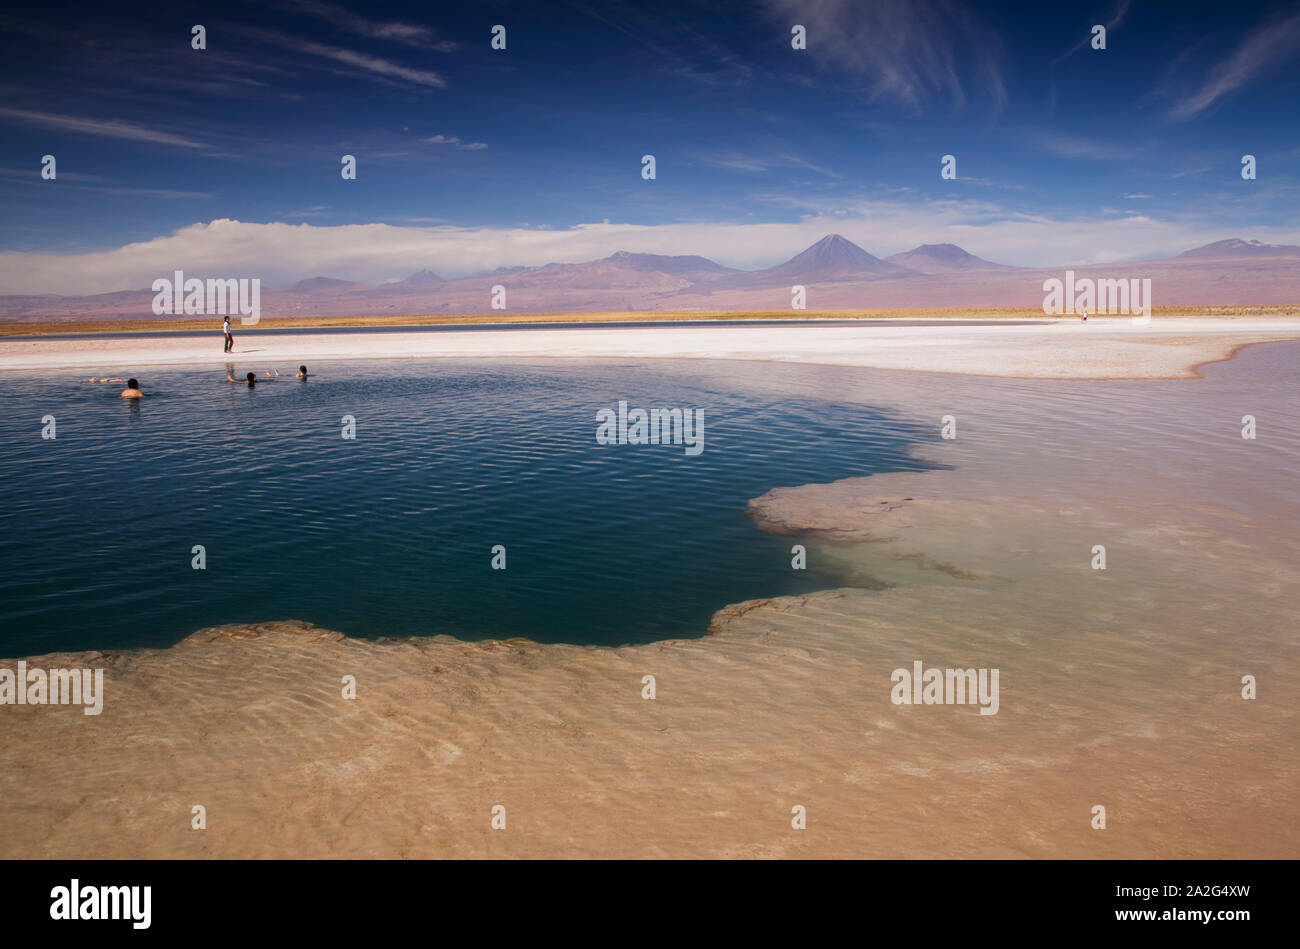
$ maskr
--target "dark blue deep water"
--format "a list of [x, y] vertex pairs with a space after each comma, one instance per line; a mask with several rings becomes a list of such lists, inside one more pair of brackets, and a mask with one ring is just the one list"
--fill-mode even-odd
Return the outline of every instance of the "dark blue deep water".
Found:
[[[355, 636], [450, 635], [470, 639], [522, 636], [538, 640], [613, 645], [703, 634], [714, 611], [730, 602], [841, 586], [841, 578], [789, 568], [792, 538], [766, 535], [746, 515], [746, 501], [772, 488], [919, 467], [906, 450], [924, 435], [892, 414], [820, 400], [746, 396], [734, 374], [781, 372], [760, 364], [652, 364], [391, 361], [322, 366], [306, 385], [286, 378], [251, 389], [226, 383], [224, 372], [190, 368], [138, 372], [147, 395], [137, 407], [117, 398], [121, 385], [77, 384], [76, 373], [0, 376], [7, 411], [0, 420], [0, 655], [168, 645], [207, 625], [299, 618]], [[704, 410], [705, 450], [689, 458], [680, 446], [600, 446], [595, 441], [597, 411], [625, 399], [633, 406]], [[491, 570], [491, 547], [507, 548], [507, 570]], [[41, 439], [41, 417], [55, 416], [57, 439]], [[356, 440], [340, 438], [343, 415], [356, 417]], [[193, 546], [206, 547], [206, 570], [191, 569]]]

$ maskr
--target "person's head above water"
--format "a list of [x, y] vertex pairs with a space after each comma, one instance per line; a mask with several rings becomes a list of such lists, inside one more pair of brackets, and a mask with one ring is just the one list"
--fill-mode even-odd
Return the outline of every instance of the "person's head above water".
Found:
[[138, 379], [132, 378], [127, 381], [127, 388], [120, 393], [120, 396], [126, 398], [135, 398], [143, 395], [139, 388]]
[[255, 384], [256, 380], [255, 373], [251, 371], [247, 373], [246, 377], [248, 385], [251, 386]]
[[130, 378], [127, 382], [127, 387], [130, 389], [138, 389], [139, 385], [138, 380], [134, 378]]
[[304, 379], [307, 377], [308, 373], [307, 369], [305, 365], [300, 365], [298, 372], [298, 377]]

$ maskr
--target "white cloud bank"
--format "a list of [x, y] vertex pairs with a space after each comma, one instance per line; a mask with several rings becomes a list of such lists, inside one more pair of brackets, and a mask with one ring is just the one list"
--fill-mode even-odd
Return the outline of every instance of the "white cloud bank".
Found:
[[409, 227], [381, 224], [323, 226], [304, 223], [253, 223], [222, 219], [182, 227], [170, 234], [108, 250], [72, 254], [0, 252], [0, 294], [54, 293], [81, 294], [148, 288], [153, 280], [179, 269], [198, 277], [260, 277], [268, 289], [318, 275], [375, 283], [405, 277], [425, 267], [451, 278], [485, 272], [498, 267], [592, 260], [620, 250], [666, 254], [699, 254], [731, 266], [754, 270], [782, 262], [828, 233], [839, 233], [881, 257], [924, 243], [951, 242], [989, 260], [1027, 266], [1055, 266], [1168, 256], [1214, 240], [1237, 236], [1281, 243], [1300, 243], [1300, 229], [1206, 227], [1136, 215], [1066, 221], [1009, 213], [981, 201], [935, 201], [923, 206], [874, 202], [810, 213], [797, 222], [741, 224], [696, 222], [647, 226], [601, 222], [560, 229], [509, 228]]

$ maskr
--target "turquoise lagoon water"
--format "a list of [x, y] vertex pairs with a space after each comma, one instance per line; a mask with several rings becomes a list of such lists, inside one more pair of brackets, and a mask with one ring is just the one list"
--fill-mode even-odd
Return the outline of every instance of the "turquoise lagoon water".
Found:
[[[137, 407], [117, 397], [121, 385], [77, 384], [74, 373], [3, 375], [0, 387], [11, 410], [0, 422], [0, 655], [168, 645], [207, 625], [296, 618], [361, 637], [448, 634], [467, 639], [526, 637], [540, 641], [612, 645], [702, 635], [714, 611], [732, 602], [841, 586], [844, 578], [790, 567], [792, 538], [763, 534], [746, 515], [746, 501], [774, 487], [920, 467], [908, 454], [909, 444], [938, 437], [891, 412], [815, 398], [765, 399], [735, 380], [783, 371], [763, 364], [375, 361], [321, 366], [307, 384], [286, 378], [249, 388], [226, 383], [224, 370], [185, 368], [138, 371], [146, 396]], [[695, 458], [673, 445], [598, 445], [596, 412], [621, 400], [633, 407], [703, 409], [705, 449]], [[493, 546], [506, 547], [506, 570], [491, 569]], [[356, 439], [340, 437], [345, 414], [356, 418]], [[45, 415], [55, 416], [56, 439], [40, 437]], [[206, 570], [191, 568], [195, 545], [205, 548]]]

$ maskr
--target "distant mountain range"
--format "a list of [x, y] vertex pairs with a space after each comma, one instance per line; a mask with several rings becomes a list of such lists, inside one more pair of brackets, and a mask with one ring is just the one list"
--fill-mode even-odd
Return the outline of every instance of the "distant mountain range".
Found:
[[971, 254], [954, 244], [925, 244], [906, 252], [895, 254], [885, 258], [885, 262], [917, 272], [934, 274], [961, 271], [999, 269], [1016, 269], [1005, 265], [994, 263]]
[[1213, 259], [1232, 258], [1292, 257], [1300, 256], [1300, 245], [1289, 245], [1267, 244], [1255, 240], [1245, 241], [1236, 238], [1216, 242], [1186, 251], [1178, 255], [1179, 258], [1209, 258]]
[[[1061, 276], [1065, 268], [1018, 268], [982, 259], [953, 244], [925, 244], [881, 260], [840, 235], [830, 234], [782, 264], [759, 271], [739, 271], [698, 255], [662, 255], [619, 251], [598, 260], [531, 267], [503, 267], [486, 274], [448, 280], [425, 268], [404, 279], [377, 286], [318, 275], [279, 289], [262, 288], [262, 316], [489, 313], [493, 285], [507, 287], [505, 319], [511, 312], [790, 309], [792, 285], [805, 285], [808, 309], [927, 307], [1018, 307], [1042, 305], [1044, 279]], [[1071, 266], [1078, 277], [1113, 278], [1151, 277], [1155, 306], [1268, 305], [1300, 303], [1300, 246], [1231, 239], [1188, 250], [1170, 259]], [[152, 319], [152, 291], [142, 289], [84, 296], [34, 295], [0, 296], [0, 321]]]
[[703, 257], [694, 255], [678, 256], [671, 256], [619, 251], [600, 262], [641, 272], [660, 272], [670, 274], [709, 273], [732, 273], [739, 272]]
[[364, 286], [355, 282], [322, 276], [299, 280], [292, 288], [296, 291], [313, 293], [318, 292], [331, 292], [349, 287]]
[[401, 284], [415, 286], [423, 286], [445, 282], [441, 276], [429, 269], [423, 269], [411, 275], [400, 282]]

